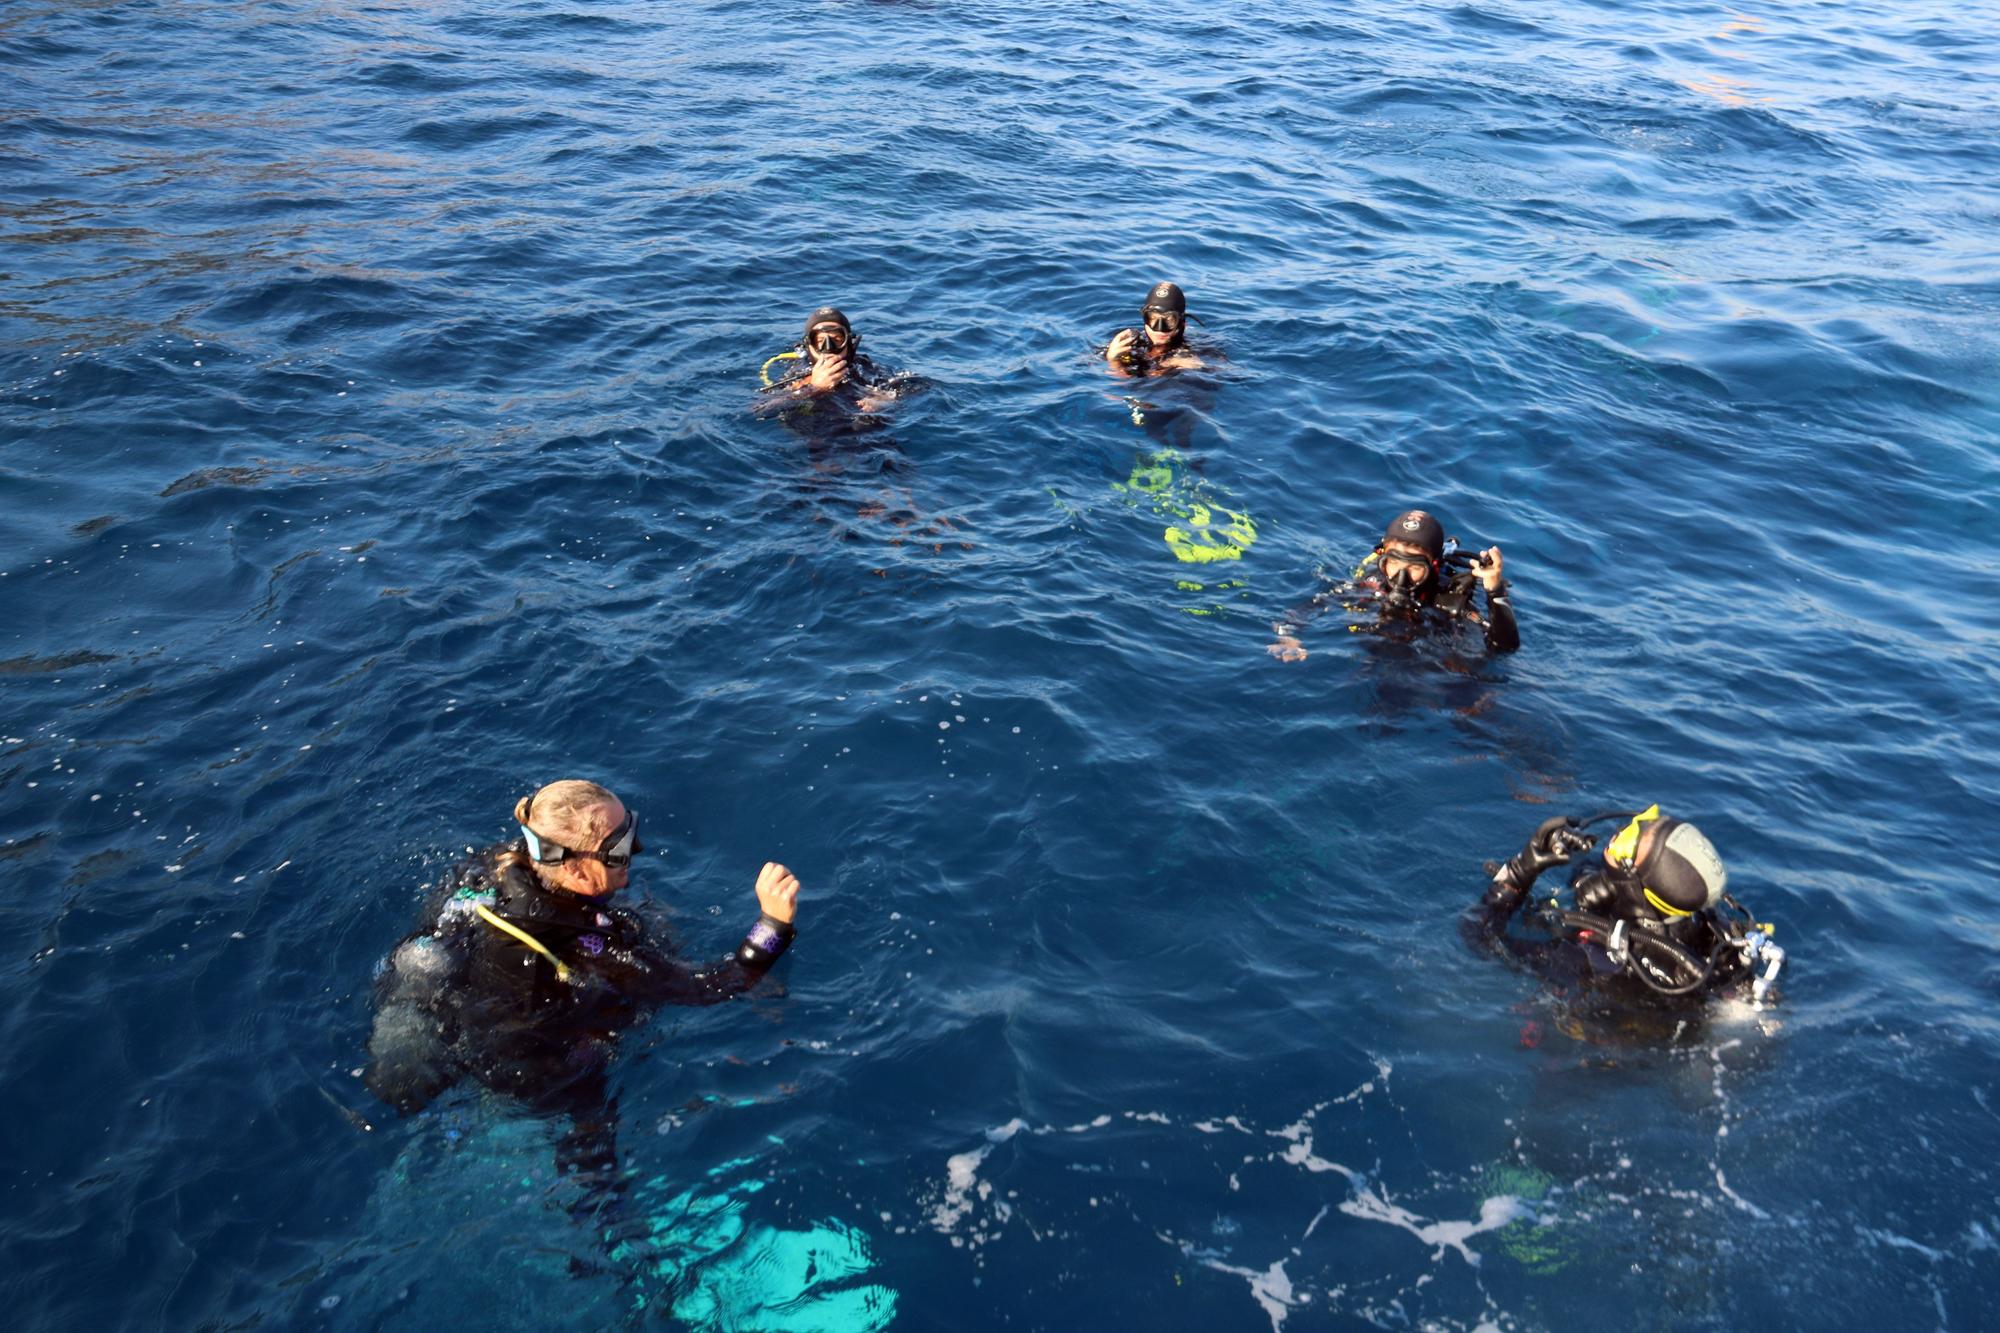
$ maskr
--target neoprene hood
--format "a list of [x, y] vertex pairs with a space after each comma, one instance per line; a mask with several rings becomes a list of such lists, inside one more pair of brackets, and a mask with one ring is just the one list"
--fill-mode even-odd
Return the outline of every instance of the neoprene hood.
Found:
[[1413, 543], [1423, 548], [1434, 562], [1442, 561], [1445, 547], [1445, 534], [1441, 523], [1425, 511], [1412, 510], [1400, 515], [1389, 524], [1382, 538], [1384, 544], [1394, 541]]
[[851, 336], [852, 330], [850, 322], [840, 309], [832, 307], [822, 307], [811, 314], [805, 324], [805, 335], [808, 340], [814, 329], [829, 323], [838, 325]]

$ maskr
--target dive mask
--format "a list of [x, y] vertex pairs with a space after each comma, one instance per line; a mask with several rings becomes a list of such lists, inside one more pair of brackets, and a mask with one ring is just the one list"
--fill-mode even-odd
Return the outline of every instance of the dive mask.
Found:
[[612, 869], [628, 869], [634, 855], [643, 850], [636, 833], [637, 814], [628, 810], [625, 821], [604, 839], [594, 851], [564, 847], [540, 836], [525, 824], [520, 826], [529, 857], [538, 864], [555, 865], [574, 858], [597, 859]]
[[1144, 321], [1148, 329], [1158, 332], [1177, 332], [1184, 328], [1185, 316], [1178, 312], [1154, 309], [1142, 311]]
[[812, 350], [825, 354], [838, 354], [848, 351], [852, 344], [853, 339], [849, 331], [836, 325], [827, 325], [812, 331], [809, 335], [809, 344]]
[[1605, 846], [1604, 858], [1608, 865], [1616, 869], [1629, 871], [1635, 868], [1638, 844], [1645, 824], [1661, 819], [1659, 808], [1656, 802], [1643, 811], [1632, 813], [1630, 820]]
[[1427, 555], [1387, 550], [1380, 550], [1377, 555], [1377, 566], [1384, 588], [1412, 594], [1430, 581], [1437, 572], [1438, 564]]

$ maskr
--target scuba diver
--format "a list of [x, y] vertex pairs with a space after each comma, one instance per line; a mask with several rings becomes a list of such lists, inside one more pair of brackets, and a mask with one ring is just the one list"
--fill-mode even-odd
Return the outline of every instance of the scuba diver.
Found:
[[1204, 477], [1204, 447], [1197, 442], [1205, 427], [1211, 427], [1220, 382], [1215, 376], [1190, 376], [1169, 382], [1176, 372], [1202, 369], [1227, 359], [1214, 347], [1193, 348], [1185, 339], [1187, 314], [1184, 292], [1172, 282], [1160, 282], [1149, 291], [1141, 311], [1145, 328], [1120, 330], [1100, 352], [1113, 373], [1121, 379], [1146, 378], [1159, 381], [1145, 398], [1122, 392], [1105, 395], [1121, 403], [1132, 425], [1144, 431], [1154, 446], [1137, 454], [1124, 481], [1111, 483], [1130, 505], [1146, 508], [1163, 523], [1159, 531], [1166, 546], [1181, 564], [1216, 565], [1195, 578], [1197, 571], [1181, 568], [1174, 581], [1176, 594], [1194, 594], [1193, 602], [1177, 609], [1197, 617], [1221, 616], [1250, 595], [1239, 562], [1257, 539], [1257, 523], [1227, 488]]
[[[1397, 626], [1446, 628], [1463, 621], [1482, 626], [1487, 649], [1497, 653], [1513, 652], [1521, 646], [1517, 624], [1507, 593], [1502, 553], [1496, 545], [1476, 554], [1462, 553], [1437, 519], [1423, 510], [1410, 510], [1393, 519], [1373, 551], [1354, 572], [1351, 580], [1322, 591], [1272, 625], [1277, 640], [1266, 648], [1270, 654], [1285, 662], [1303, 661], [1308, 655], [1299, 637], [1306, 623], [1336, 603], [1355, 613], [1377, 612], [1375, 624], [1349, 624], [1350, 631], [1386, 632]], [[1485, 590], [1486, 610], [1483, 615], [1471, 605], [1475, 587]]]
[[[860, 414], [875, 413], [916, 385], [915, 376], [885, 372], [858, 350], [861, 339], [843, 312], [831, 306], [815, 310], [806, 322], [803, 339], [793, 347], [766, 360], [760, 372], [763, 387], [754, 407], [758, 413], [779, 412], [823, 402], [840, 402]], [[800, 363], [773, 381], [771, 367], [782, 360]]]
[[432, 895], [421, 927], [399, 943], [379, 969], [365, 1084], [374, 1095], [406, 1114], [415, 1113], [464, 1075], [545, 1112], [568, 1112], [575, 1124], [556, 1152], [559, 1169], [587, 1171], [595, 1189], [615, 1180], [615, 1105], [607, 1094], [607, 1070], [617, 1035], [660, 1003], [712, 1005], [748, 991], [769, 971], [793, 940], [799, 880], [784, 866], [766, 862], [755, 884], [761, 914], [731, 956], [709, 966], [691, 967], [670, 956], [635, 913], [611, 905], [640, 849], [636, 815], [596, 782], [568, 780], [551, 784], [515, 804], [520, 839], [491, 847], [457, 864]]
[[1219, 359], [1219, 354], [1208, 348], [1201, 355], [1184, 340], [1187, 316], [1185, 295], [1175, 283], [1162, 281], [1150, 290], [1141, 309], [1143, 329], [1126, 328], [1118, 332], [1103, 350], [1104, 359], [1115, 374], [1125, 377], [1149, 377], [1187, 369], [1199, 369], [1206, 365], [1203, 354], [1211, 360]]
[[[1530, 968], [1565, 992], [1594, 991], [1606, 998], [1658, 1008], [1697, 1005], [1710, 998], [1746, 998], [1758, 1006], [1769, 1000], [1785, 955], [1772, 941], [1773, 927], [1759, 923], [1726, 891], [1727, 873], [1712, 843], [1692, 824], [1661, 813], [1657, 803], [1643, 811], [1610, 812], [1581, 820], [1560, 815], [1541, 824], [1521, 852], [1504, 863], [1487, 863], [1492, 885], [1461, 920], [1461, 932], [1474, 951], [1500, 953]], [[1598, 837], [1585, 831], [1590, 825], [1627, 820], [1604, 846], [1601, 868], [1584, 866], [1572, 877], [1572, 907], [1565, 910], [1554, 892], [1530, 913], [1544, 937], [1525, 941], [1508, 934], [1509, 924], [1527, 903], [1539, 874], [1597, 846]]]
[[[763, 387], [752, 408], [760, 416], [774, 416], [804, 442], [813, 470], [802, 505], [822, 509], [821, 494], [864, 490], [853, 506], [855, 518], [883, 521], [896, 532], [888, 540], [892, 547], [914, 542], [942, 555], [946, 540], [958, 541], [955, 521], [945, 516], [926, 516], [903, 476], [910, 466], [903, 447], [890, 434], [882, 409], [926, 386], [924, 378], [909, 372], [886, 372], [858, 351], [861, 340], [842, 310], [823, 306], [807, 319], [803, 341], [765, 361], [761, 372]], [[836, 518], [823, 512], [815, 520], [834, 523], [843, 540], [856, 540], [859, 535], [843, 515]], [[773, 381], [772, 367], [787, 361], [795, 363]]]

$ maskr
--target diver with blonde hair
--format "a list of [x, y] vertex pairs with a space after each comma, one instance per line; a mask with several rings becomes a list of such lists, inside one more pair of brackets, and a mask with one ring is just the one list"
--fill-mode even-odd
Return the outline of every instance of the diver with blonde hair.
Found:
[[374, 1094], [407, 1113], [419, 1109], [462, 1076], [534, 1102], [601, 1096], [603, 1074], [618, 1034], [659, 1004], [712, 1004], [740, 995], [758, 984], [793, 941], [799, 880], [784, 865], [765, 862], [754, 884], [760, 914], [731, 956], [694, 967], [674, 957], [639, 916], [611, 901], [627, 885], [633, 857], [639, 852], [638, 819], [613, 793], [592, 781], [568, 780], [547, 785], [514, 806], [520, 835], [459, 862], [433, 895], [421, 927], [398, 944], [380, 970], [365, 1082]]

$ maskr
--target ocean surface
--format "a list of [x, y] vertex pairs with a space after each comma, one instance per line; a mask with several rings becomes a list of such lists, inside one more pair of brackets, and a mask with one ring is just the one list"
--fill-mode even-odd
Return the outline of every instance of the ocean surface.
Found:
[[[8, 0], [0, 17], [0, 1288], [11, 1329], [1157, 1329], [1989, 1329], [2000, 1284], [2000, 466], [2000, 15], [1990, 3], [1083, 4]], [[599, 778], [640, 811], [647, 844], [630, 895], [695, 958], [735, 945], [767, 858], [804, 879], [799, 944], [750, 1000], [661, 1013], [625, 1038], [614, 1073], [629, 1212], [582, 1217], [547, 1123], [471, 1088], [405, 1120], [361, 1086], [373, 971], [454, 857], [505, 836], [516, 798], [560, 776]], [[1532, 977], [1466, 951], [1455, 918], [1541, 819], [1655, 802], [1701, 824], [1789, 955], [1782, 1004], [1661, 1034], [1587, 1030]], [[1267, 655], [1272, 621], [1353, 563], [1412, 504], [1506, 556], [1525, 647], [1396, 643], [1315, 621], [1301, 663]], [[847, 310], [875, 360], [929, 381], [875, 420], [759, 419], [758, 370], [826, 302]], [[1117, 380], [1094, 354], [1163, 277], [1180, 282], [1221, 362], [1171, 380]]]

